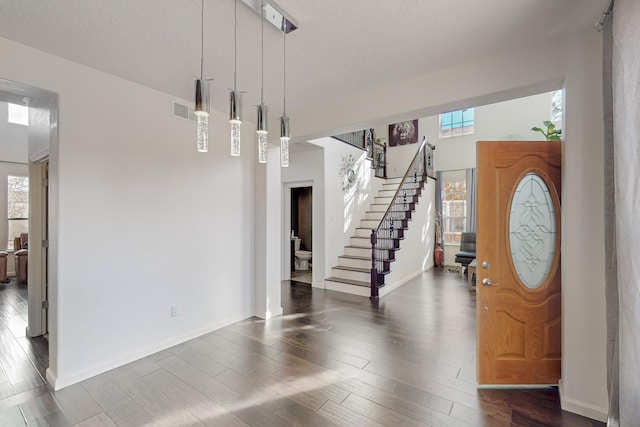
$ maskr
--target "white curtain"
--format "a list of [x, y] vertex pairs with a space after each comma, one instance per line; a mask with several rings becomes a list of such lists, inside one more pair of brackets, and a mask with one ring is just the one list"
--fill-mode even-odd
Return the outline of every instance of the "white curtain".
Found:
[[466, 168], [466, 204], [467, 208], [466, 225], [466, 232], [476, 232], [476, 181], [477, 183], [476, 174], [476, 168]]
[[436, 206], [436, 221], [438, 221], [440, 225], [438, 229], [436, 226], [436, 233], [439, 232], [440, 236], [436, 236], [436, 245], [438, 241], [441, 242], [441, 248], [443, 252], [443, 260], [445, 248], [444, 241], [444, 234], [443, 211], [442, 193], [443, 187], [443, 171], [436, 171], [436, 186], [435, 190]]
[[608, 426], [640, 426], [640, 226], [638, 222], [640, 218], [640, 0], [616, 0], [613, 21], [608, 23], [604, 36], [604, 73], [605, 131], [605, 169], [606, 173], [605, 200], [606, 215], [605, 219], [606, 247], [608, 259], [606, 275], [607, 285], [608, 373], [610, 409]]

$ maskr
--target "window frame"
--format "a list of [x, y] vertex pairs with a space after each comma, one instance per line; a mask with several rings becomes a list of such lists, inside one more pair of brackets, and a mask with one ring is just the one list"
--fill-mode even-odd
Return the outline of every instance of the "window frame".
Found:
[[[13, 174], [6, 174], [7, 201], [6, 202], [7, 206], [6, 210], [7, 220], [7, 250], [11, 251], [15, 250], [14, 238], [19, 236], [11, 236], [10, 231], [11, 227], [10, 225], [12, 221], [27, 221], [27, 233], [28, 231], [29, 209], [29, 175]], [[24, 178], [26, 181], [26, 212], [27, 216], [18, 216], [12, 217], [10, 214], [10, 208], [11, 204], [9, 199], [12, 193], [9, 189], [11, 178]]]
[[[464, 109], [456, 110], [451, 111], [439, 114], [439, 139], [456, 137], [457, 136], [470, 135], [475, 133], [475, 107], [469, 107]], [[454, 118], [455, 114], [460, 114], [460, 121]]]
[[[466, 182], [466, 176], [450, 173], [448, 177], [446, 171], [443, 178], [442, 192], [441, 196], [442, 204], [442, 217], [443, 243], [446, 245], [459, 245], [462, 233], [466, 231], [466, 220], [468, 213], [467, 205]], [[461, 231], [453, 230], [451, 226], [456, 223], [459, 224], [461, 220]], [[451, 190], [448, 190], [448, 183], [451, 183]], [[460, 210], [462, 210], [462, 215], [460, 215]], [[456, 207], [455, 205], [461, 205]]]

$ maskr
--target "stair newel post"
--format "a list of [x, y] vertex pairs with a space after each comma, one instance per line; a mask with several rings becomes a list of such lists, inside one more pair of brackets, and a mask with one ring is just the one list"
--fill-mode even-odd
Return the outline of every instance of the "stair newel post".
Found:
[[378, 290], [377, 281], [377, 268], [376, 251], [377, 237], [377, 233], [376, 229], [372, 229], [371, 238], [372, 255], [371, 256], [372, 260], [371, 271], [371, 294], [370, 299], [374, 300], [379, 298]]
[[387, 145], [385, 142], [383, 145], [383, 157], [384, 163], [383, 174], [383, 178], [386, 179], [387, 179]]
[[423, 174], [422, 172], [424, 182], [426, 183], [427, 181], [427, 157], [426, 152], [427, 154], [427, 149], [426, 145], [424, 145], [422, 150], [423, 170]]

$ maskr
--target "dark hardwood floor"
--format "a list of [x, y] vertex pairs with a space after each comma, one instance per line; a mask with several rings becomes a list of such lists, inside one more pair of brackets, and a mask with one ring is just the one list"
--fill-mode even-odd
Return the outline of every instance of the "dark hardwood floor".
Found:
[[29, 344], [24, 336], [25, 308], [17, 296], [24, 293], [9, 286], [0, 289], [0, 426], [48, 425], [55, 426], [139, 426], [143, 425], [276, 426], [604, 426], [600, 423], [560, 410], [557, 389], [478, 390], [475, 381], [475, 297], [467, 292], [466, 282], [460, 275], [439, 270], [427, 272], [373, 304], [365, 298], [310, 288], [306, 283], [284, 282], [282, 289], [283, 316], [266, 321], [254, 317], [53, 393], [42, 381], [38, 344]]

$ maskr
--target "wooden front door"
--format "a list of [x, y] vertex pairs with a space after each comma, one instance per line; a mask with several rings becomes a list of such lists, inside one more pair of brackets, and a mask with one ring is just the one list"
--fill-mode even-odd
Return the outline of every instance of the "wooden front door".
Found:
[[478, 142], [477, 149], [477, 325], [477, 372], [479, 384], [558, 384], [561, 367], [561, 294], [560, 271], [560, 214], [561, 142], [502, 141], [498, 142]]

